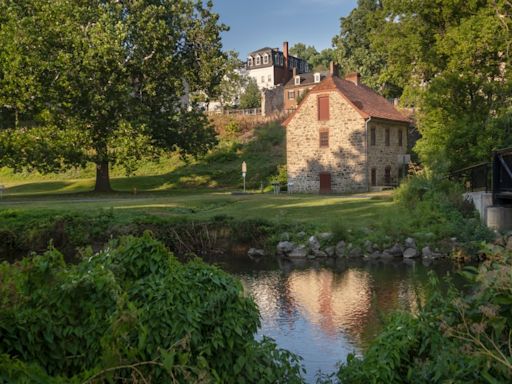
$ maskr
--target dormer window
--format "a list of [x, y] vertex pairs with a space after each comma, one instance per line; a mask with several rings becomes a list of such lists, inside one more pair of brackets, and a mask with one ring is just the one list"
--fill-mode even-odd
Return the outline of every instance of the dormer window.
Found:
[[314, 76], [314, 83], [319, 83], [321, 78], [320, 73], [315, 73]]
[[295, 76], [294, 83], [296, 85], [300, 85], [300, 76]]
[[265, 54], [263, 57], [263, 64], [268, 64], [268, 54]]
[[253, 66], [253, 59], [252, 57], [248, 57], [248, 61], [247, 61], [248, 63], [249, 68], [251, 66]]
[[256, 65], [260, 65], [261, 63], [261, 58], [258, 54], [256, 57]]

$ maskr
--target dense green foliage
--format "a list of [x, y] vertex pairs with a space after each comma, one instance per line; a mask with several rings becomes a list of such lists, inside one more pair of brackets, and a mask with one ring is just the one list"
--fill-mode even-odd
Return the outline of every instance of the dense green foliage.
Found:
[[356, 9], [348, 16], [341, 19], [341, 34], [334, 39], [338, 59], [345, 70], [357, 70], [363, 74], [365, 82], [385, 95], [400, 96], [403, 104], [416, 107], [417, 125], [422, 136], [415, 149], [425, 164], [439, 171], [459, 169], [472, 163], [489, 159], [491, 150], [512, 145], [511, 124], [511, 95], [512, 79], [510, 71], [504, 70], [511, 65], [510, 42], [512, 38], [512, 5], [507, 1], [481, 0], [470, 1], [460, 0], [444, 0], [434, 1], [360, 0]]
[[157, 3], [147, 0], [125, 2], [112, 0], [83, 2], [59, 0], [1, 0], [0, 8], [0, 120], [4, 129], [0, 131], [0, 164], [17, 170], [27, 168], [48, 172], [92, 162], [98, 166], [97, 190], [109, 191], [108, 166], [116, 162], [131, 169], [139, 158], [161, 155], [162, 150], [176, 150], [183, 154], [205, 153], [215, 142], [215, 134], [204, 115], [196, 108], [189, 109], [184, 100], [191, 93], [215, 94], [224, 73], [226, 58], [221, 51], [220, 32], [226, 29], [212, 10], [212, 4], [201, 1], [164, 1]]
[[232, 277], [216, 268], [195, 260], [183, 265], [160, 243], [146, 234], [142, 238], [126, 237], [114, 242], [97, 254], [87, 251], [81, 255], [82, 261], [75, 265], [66, 265], [61, 254], [53, 249], [15, 264], [0, 264], [0, 329], [0, 378], [9, 381], [28, 373], [65, 377], [70, 382], [81, 382], [94, 376], [101, 382], [114, 377], [156, 382], [216, 382], [223, 383], [246, 382], [286, 383], [301, 382], [298, 361], [294, 355], [278, 349], [271, 340], [254, 341], [254, 335], [259, 325], [259, 314], [254, 302], [244, 296], [242, 286]]
[[325, 71], [329, 69], [330, 62], [334, 60], [334, 50], [330, 48], [323, 49], [322, 51], [318, 52], [314, 46], [307, 46], [303, 43], [297, 43], [290, 48], [290, 54], [307, 61], [310, 67], [310, 70], [317, 71]]
[[487, 254], [490, 259], [478, 268], [467, 267], [463, 273], [474, 287], [468, 296], [452, 288], [447, 295], [440, 293], [437, 280], [432, 280], [432, 295], [417, 314], [397, 313], [388, 322], [384, 330], [373, 343], [362, 358], [350, 355], [345, 366], [340, 367], [338, 378], [342, 383], [434, 383], [459, 382], [477, 383], [509, 383], [512, 379], [512, 352], [510, 348], [512, 340], [512, 255], [501, 249], [487, 249]]
[[261, 93], [259, 89], [255, 79], [251, 78], [248, 81], [243, 93], [240, 98], [240, 105], [239, 103], [240, 108], [244, 109], [261, 108]]

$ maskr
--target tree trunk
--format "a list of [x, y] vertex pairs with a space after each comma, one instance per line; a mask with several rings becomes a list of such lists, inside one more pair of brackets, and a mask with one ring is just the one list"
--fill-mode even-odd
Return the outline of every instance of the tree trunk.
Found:
[[102, 161], [96, 164], [96, 180], [94, 192], [106, 193], [113, 191], [110, 184], [109, 171], [109, 161]]

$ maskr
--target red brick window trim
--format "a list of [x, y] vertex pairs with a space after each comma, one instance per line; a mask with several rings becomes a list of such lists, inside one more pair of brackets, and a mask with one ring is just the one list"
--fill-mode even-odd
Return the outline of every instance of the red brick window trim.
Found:
[[326, 121], [330, 119], [329, 112], [329, 97], [328, 95], [326, 96], [319, 96], [318, 99], [318, 120], [321, 121]]
[[329, 131], [327, 130], [322, 130], [324, 131], [320, 131], [319, 140], [320, 147], [329, 147]]

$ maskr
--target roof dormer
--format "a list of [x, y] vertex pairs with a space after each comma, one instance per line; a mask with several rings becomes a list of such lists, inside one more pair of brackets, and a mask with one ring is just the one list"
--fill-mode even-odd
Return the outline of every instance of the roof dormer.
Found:
[[268, 64], [269, 60], [269, 56], [266, 52], [263, 56], [263, 64]]
[[260, 65], [261, 63], [261, 56], [258, 54], [256, 57], [255, 63], [257, 64], [255, 65]]
[[250, 66], [248, 67], [253, 66], [253, 59], [250, 55], [247, 60], [248, 66]]
[[321, 77], [320, 73], [316, 72], [318, 73], [314, 73], [314, 83], [319, 83], [321, 79]]
[[301, 81], [300, 76], [298, 75], [294, 77], [294, 85], [300, 85]]

